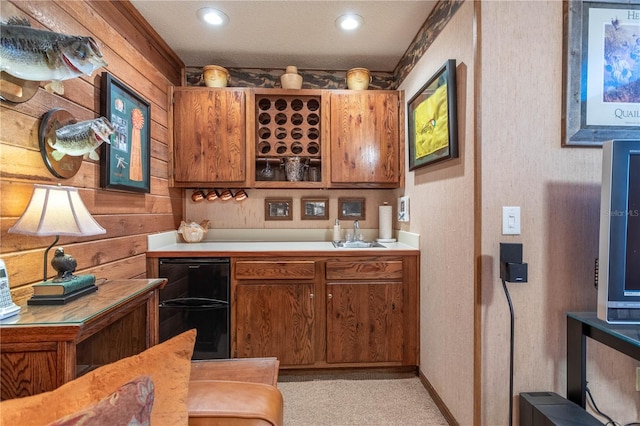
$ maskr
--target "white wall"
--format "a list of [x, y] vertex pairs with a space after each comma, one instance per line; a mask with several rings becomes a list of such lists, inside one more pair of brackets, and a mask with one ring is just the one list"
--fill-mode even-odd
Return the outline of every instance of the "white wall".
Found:
[[[596, 291], [593, 285], [593, 264], [597, 254], [601, 149], [562, 148], [562, 1], [466, 1], [401, 86], [408, 100], [446, 59], [455, 58], [458, 64], [460, 159], [407, 173], [405, 193], [411, 197], [411, 222], [401, 228], [421, 234], [421, 368], [459, 424], [508, 425], [509, 311], [499, 276], [499, 242], [523, 242], [525, 262], [529, 264], [528, 284], [508, 284], [515, 309], [515, 365], [514, 392], [553, 391], [566, 396], [566, 311], [596, 311]], [[594, 342], [589, 342], [587, 368], [589, 385], [599, 407], [621, 424], [640, 420], [640, 394], [634, 389], [637, 361]], [[518, 236], [501, 236], [501, 210], [504, 205], [522, 206], [522, 233]], [[513, 397], [516, 425], [518, 397]], [[477, 27], [478, 43], [473, 38]]]
[[474, 337], [474, 185], [475, 162], [474, 131], [474, 79], [473, 2], [467, 2], [457, 12], [399, 88], [404, 91], [408, 101], [448, 59], [456, 59], [458, 91], [458, 130], [460, 158], [407, 173], [405, 194], [410, 196], [411, 222], [401, 228], [421, 234], [421, 304], [420, 311], [421, 345], [420, 368], [458, 421], [462, 424], [472, 424], [473, 418]]

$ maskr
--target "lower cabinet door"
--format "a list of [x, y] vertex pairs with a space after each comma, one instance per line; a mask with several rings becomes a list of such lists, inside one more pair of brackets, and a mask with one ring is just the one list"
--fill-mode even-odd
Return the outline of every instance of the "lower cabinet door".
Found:
[[327, 363], [399, 362], [403, 360], [403, 283], [342, 282], [344, 283], [327, 283]]
[[236, 298], [236, 319], [237, 325], [236, 344], [238, 357], [277, 357], [282, 365], [305, 365], [314, 363], [314, 326], [313, 283], [294, 283], [290, 281], [285, 283], [254, 284], [250, 283], [244, 284], [238, 282]]

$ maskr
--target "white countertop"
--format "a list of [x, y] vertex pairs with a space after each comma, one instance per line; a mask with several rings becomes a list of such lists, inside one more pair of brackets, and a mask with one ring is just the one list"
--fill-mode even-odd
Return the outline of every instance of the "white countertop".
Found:
[[153, 248], [147, 251], [151, 253], [156, 252], [173, 252], [178, 251], [187, 253], [198, 252], [226, 252], [230, 253], [239, 252], [272, 252], [277, 251], [281, 252], [285, 251], [304, 252], [330, 251], [335, 252], [346, 251], [350, 252], [357, 251], [365, 251], [370, 253], [374, 253], [379, 251], [418, 250], [406, 244], [397, 242], [393, 243], [380, 243], [385, 247], [363, 248], [336, 248], [331, 242], [321, 241], [315, 242], [311, 241], [295, 242], [216, 242], [204, 241], [199, 243], [174, 243]]
[[408, 235], [399, 234], [400, 241], [391, 243], [381, 242], [384, 247], [361, 248], [337, 248], [329, 241], [220, 241], [204, 240], [198, 243], [184, 243], [179, 235], [175, 231], [166, 232], [148, 236], [148, 253], [153, 254], [181, 252], [186, 254], [205, 253], [213, 253], [217, 254], [228, 253], [291, 252], [301, 253], [306, 252], [330, 252], [334, 253], [347, 252], [356, 252], [372, 254], [393, 251], [418, 251], [417, 244], [407, 244], [417, 242], [419, 235], [406, 233]]

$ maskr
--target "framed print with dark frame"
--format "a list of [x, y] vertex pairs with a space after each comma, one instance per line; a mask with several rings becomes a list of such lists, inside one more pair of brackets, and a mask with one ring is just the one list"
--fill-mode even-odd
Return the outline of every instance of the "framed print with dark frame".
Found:
[[115, 129], [110, 144], [102, 143], [101, 182], [101, 188], [144, 193], [150, 193], [150, 103], [141, 97], [130, 88], [105, 71], [102, 75], [101, 88], [101, 112], [111, 123]]
[[366, 198], [338, 198], [338, 219], [343, 220], [364, 220], [366, 217], [366, 213], [365, 209], [366, 203]]
[[640, 138], [640, 70], [640, 0], [630, 0], [624, 3], [611, 0], [602, 0], [597, 2], [571, 0], [563, 3], [565, 20], [564, 26], [563, 125], [562, 146], [601, 146], [604, 141], [612, 139]]
[[292, 198], [265, 198], [265, 220], [292, 220]]
[[301, 220], [325, 220], [329, 218], [329, 198], [301, 198]]
[[450, 58], [409, 101], [407, 105], [408, 115], [409, 171], [431, 164], [458, 157], [457, 120], [456, 60]]

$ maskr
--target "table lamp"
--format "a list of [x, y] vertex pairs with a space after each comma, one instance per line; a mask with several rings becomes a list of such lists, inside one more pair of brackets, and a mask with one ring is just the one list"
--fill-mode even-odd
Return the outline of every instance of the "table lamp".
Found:
[[[44, 253], [43, 283], [47, 284], [47, 264], [49, 250], [58, 242], [60, 236], [88, 236], [106, 233], [105, 229], [100, 226], [91, 215], [80, 197], [77, 189], [73, 187], [35, 184], [31, 198], [23, 214], [7, 232], [38, 236], [55, 236], [55, 240], [46, 249]], [[63, 282], [78, 278], [72, 274], [76, 265], [74, 259], [66, 256], [67, 263], [74, 263], [68, 267], [58, 267], [54, 264], [55, 269], [59, 272], [55, 282]], [[63, 250], [57, 249], [57, 256]], [[93, 282], [96, 278], [91, 276]]]

